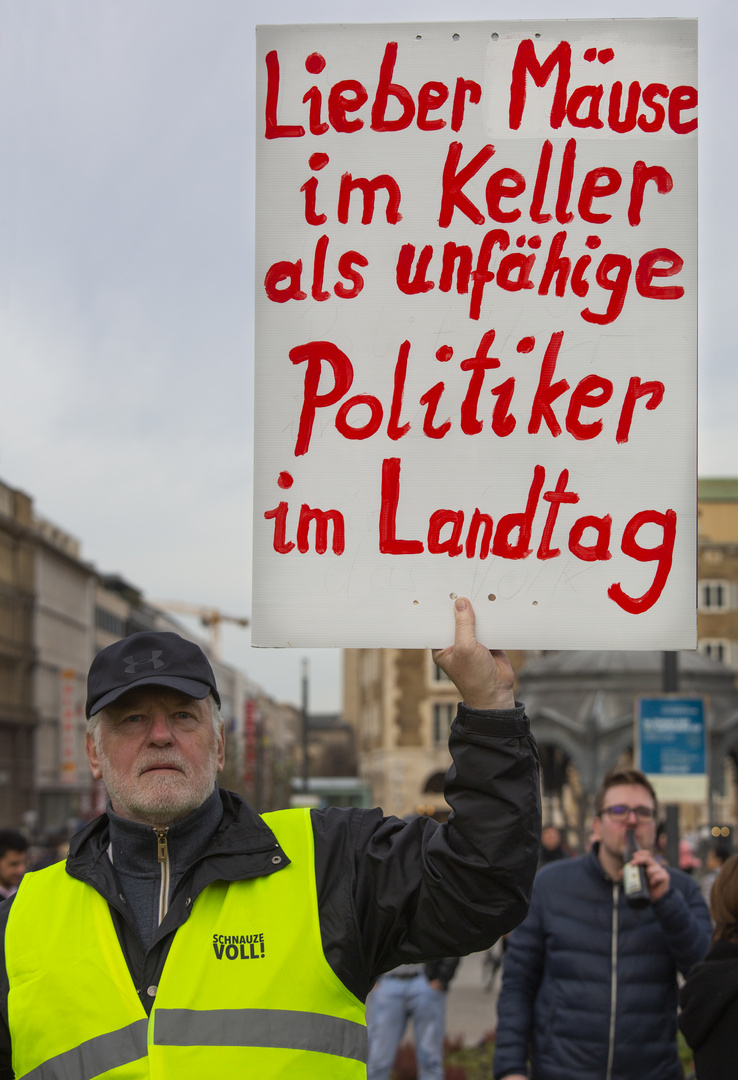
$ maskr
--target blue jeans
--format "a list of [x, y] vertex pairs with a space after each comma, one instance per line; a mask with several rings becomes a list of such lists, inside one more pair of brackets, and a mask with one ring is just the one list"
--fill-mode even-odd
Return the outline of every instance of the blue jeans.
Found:
[[413, 1018], [418, 1069], [418, 1080], [444, 1080], [443, 1047], [445, 1024], [446, 993], [432, 988], [424, 974], [405, 980], [388, 976], [381, 977], [368, 998], [368, 1028], [369, 1048], [367, 1080], [388, 1080], [398, 1047], [409, 1018]]

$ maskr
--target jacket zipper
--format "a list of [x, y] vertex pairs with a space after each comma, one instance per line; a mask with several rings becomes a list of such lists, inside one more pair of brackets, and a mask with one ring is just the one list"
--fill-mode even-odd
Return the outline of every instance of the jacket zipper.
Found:
[[608, 1057], [606, 1075], [606, 1080], [611, 1080], [614, 1060], [615, 1027], [617, 1000], [618, 925], [618, 912], [619, 884], [613, 883], [613, 902], [611, 940], [611, 1001]]
[[170, 867], [167, 839], [168, 827], [163, 829], [155, 829], [157, 840], [157, 851], [161, 874], [158, 923], [161, 924], [168, 911], [169, 901]]

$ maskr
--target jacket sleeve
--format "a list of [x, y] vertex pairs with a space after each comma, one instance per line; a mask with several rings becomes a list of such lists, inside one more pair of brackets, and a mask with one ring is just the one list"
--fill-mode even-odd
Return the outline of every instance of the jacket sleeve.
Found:
[[674, 880], [676, 872], [670, 871], [672, 875], [672, 887], [662, 899], [653, 905], [653, 910], [663, 930], [671, 956], [676, 967], [685, 976], [693, 965], [704, 958], [710, 947], [712, 932], [710, 915], [698, 885], [686, 875], [679, 873], [678, 885]]
[[439, 980], [445, 993], [449, 984], [453, 978], [460, 962], [460, 957], [449, 957], [428, 963], [425, 967], [425, 975], [429, 982]]
[[340, 979], [363, 1001], [376, 976], [402, 963], [416, 963], [485, 949], [525, 918], [536, 867], [540, 833], [540, 805], [537, 751], [523, 707], [499, 712], [471, 710], [462, 704], [452, 728], [449, 745], [453, 762], [446, 776], [445, 795], [453, 810], [446, 824], [423, 817], [408, 822], [383, 815], [381, 810], [347, 812], [336, 808], [312, 812], [321, 931], [326, 958]]
[[542, 976], [545, 947], [544, 913], [541, 888], [535, 886], [528, 917], [510, 937], [503, 961], [503, 979], [498, 1005], [498, 1025], [493, 1067], [495, 1080], [510, 1074], [526, 1074], [533, 1028], [535, 1003]]

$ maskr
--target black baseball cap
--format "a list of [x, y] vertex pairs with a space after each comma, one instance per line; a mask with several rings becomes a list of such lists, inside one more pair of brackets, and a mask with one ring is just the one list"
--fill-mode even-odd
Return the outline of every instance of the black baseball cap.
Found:
[[171, 688], [198, 700], [212, 694], [217, 703], [221, 704], [212, 669], [207, 658], [199, 646], [175, 633], [144, 631], [132, 635], [101, 650], [94, 659], [89, 670], [86, 715], [89, 719], [131, 689], [151, 685]]

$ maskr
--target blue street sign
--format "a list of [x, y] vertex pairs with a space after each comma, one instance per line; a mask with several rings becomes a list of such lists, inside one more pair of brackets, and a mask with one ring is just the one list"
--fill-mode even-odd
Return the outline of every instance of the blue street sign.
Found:
[[638, 704], [638, 726], [641, 770], [648, 775], [660, 776], [685, 777], [704, 775], [707, 771], [706, 737], [704, 703], [701, 698], [665, 697], [640, 698]]

